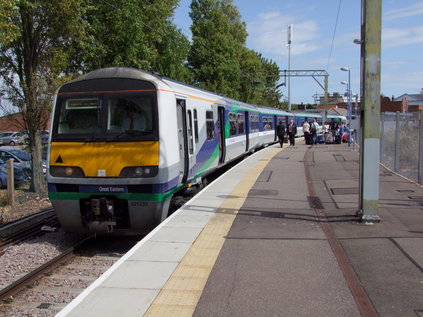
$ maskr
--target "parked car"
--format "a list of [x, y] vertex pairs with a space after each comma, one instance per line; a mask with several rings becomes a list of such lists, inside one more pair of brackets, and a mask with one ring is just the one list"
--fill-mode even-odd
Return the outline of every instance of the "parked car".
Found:
[[14, 163], [14, 166], [19, 167], [23, 171], [25, 178], [26, 181], [29, 181], [31, 177], [32, 173], [32, 159], [31, 155], [27, 152], [19, 149], [11, 148], [0, 148], [0, 159], [4, 161], [5, 162], [10, 159], [13, 159]]
[[0, 143], [1, 141], [3, 145], [7, 145], [14, 146], [17, 144], [23, 144], [24, 142], [24, 134], [21, 132], [16, 132], [11, 131], [7, 132], [4, 132], [0, 133]]
[[[47, 144], [49, 139], [49, 131], [47, 130], [42, 130], [41, 133], [41, 141], [42, 145]], [[24, 140], [25, 144], [29, 144], [30, 142], [27, 132], [26, 134], [25, 132], [24, 136]]]
[[[18, 187], [25, 183], [25, 176], [23, 171], [22, 168], [18, 167], [19, 166], [14, 166], [14, 179], [15, 187]], [[0, 188], [8, 187], [7, 186], [7, 163], [0, 159]]]

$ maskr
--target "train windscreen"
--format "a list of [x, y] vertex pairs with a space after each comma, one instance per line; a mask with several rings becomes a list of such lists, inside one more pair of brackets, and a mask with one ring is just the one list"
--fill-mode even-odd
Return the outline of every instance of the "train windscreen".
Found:
[[57, 98], [53, 128], [53, 139], [58, 140], [73, 140], [78, 141], [82, 139], [85, 141], [89, 138], [93, 140], [106, 141], [145, 140], [157, 140], [157, 121], [156, 94], [155, 90], [149, 89], [135, 90], [122, 90], [110, 91], [110, 90], [86, 92], [67, 92], [59, 93]]

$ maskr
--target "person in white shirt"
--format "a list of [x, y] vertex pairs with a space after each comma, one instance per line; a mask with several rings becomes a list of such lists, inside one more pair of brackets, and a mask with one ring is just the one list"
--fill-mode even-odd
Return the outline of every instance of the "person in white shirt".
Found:
[[317, 134], [319, 130], [319, 126], [315, 119], [314, 118], [310, 126], [310, 132], [311, 136], [312, 144], [313, 145], [317, 144], [318, 142]]
[[310, 125], [307, 121], [307, 119], [303, 124], [302, 129], [303, 127], [303, 131], [305, 142], [305, 144], [310, 144]]

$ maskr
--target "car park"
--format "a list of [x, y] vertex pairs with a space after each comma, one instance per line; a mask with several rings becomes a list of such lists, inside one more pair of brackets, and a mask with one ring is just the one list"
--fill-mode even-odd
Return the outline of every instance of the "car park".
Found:
[[[7, 173], [7, 163], [1, 159], [0, 160], [0, 188], [4, 188], [7, 187], [7, 178], [8, 174]], [[15, 187], [18, 187], [22, 185], [26, 180], [24, 172], [23, 172], [22, 168], [18, 167], [19, 166], [14, 166], [14, 179]]]
[[13, 146], [24, 143], [24, 133], [20, 132], [16, 132], [11, 131], [7, 132], [1, 132], [0, 135], [0, 141], [2, 144], [3, 145], [8, 145]]
[[30, 180], [32, 173], [32, 158], [30, 154], [25, 151], [19, 149], [13, 148], [0, 148], [0, 159], [4, 161], [5, 162], [10, 159], [13, 159], [14, 163], [14, 165], [22, 170], [27, 181]]

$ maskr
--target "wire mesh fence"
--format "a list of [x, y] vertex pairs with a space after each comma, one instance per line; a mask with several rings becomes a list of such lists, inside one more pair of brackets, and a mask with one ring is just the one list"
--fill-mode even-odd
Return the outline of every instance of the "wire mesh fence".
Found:
[[423, 117], [421, 111], [413, 113], [392, 113], [386, 112], [381, 114], [381, 122], [380, 157], [381, 163], [398, 173], [417, 182], [422, 183], [422, 171], [423, 167], [422, 160], [423, 153], [422, 143], [422, 133], [423, 129], [422, 124]]

